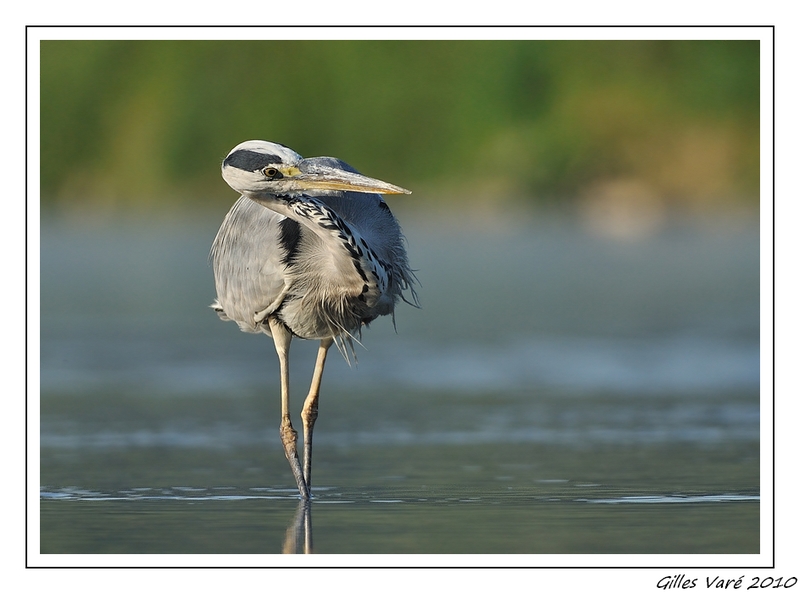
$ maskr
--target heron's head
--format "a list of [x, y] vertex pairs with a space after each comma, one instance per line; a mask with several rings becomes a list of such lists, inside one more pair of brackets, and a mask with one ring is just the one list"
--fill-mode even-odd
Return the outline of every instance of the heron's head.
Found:
[[222, 178], [237, 192], [254, 198], [259, 196], [317, 195], [338, 191], [348, 191], [384, 194], [407, 194], [411, 192], [388, 183], [361, 175], [342, 162], [331, 158], [315, 158], [303, 159], [298, 153], [280, 144], [259, 140], [251, 140], [239, 144], [227, 155], [222, 164]]

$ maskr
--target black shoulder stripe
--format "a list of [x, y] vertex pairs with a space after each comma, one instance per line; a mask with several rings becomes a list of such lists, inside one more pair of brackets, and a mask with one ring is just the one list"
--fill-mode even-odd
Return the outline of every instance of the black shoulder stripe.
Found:
[[301, 234], [300, 224], [292, 219], [288, 218], [284, 218], [279, 222], [280, 232], [280, 243], [285, 251], [285, 255], [282, 259], [283, 264], [289, 266], [293, 264], [296, 258], [298, 250], [298, 246]]

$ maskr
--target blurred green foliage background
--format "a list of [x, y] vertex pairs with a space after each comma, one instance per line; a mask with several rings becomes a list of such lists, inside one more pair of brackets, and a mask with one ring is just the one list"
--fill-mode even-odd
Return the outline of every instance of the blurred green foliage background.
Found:
[[228, 189], [218, 174], [221, 161], [231, 148], [245, 139], [259, 138], [282, 142], [306, 156], [336, 155], [366, 173], [423, 193], [426, 201], [469, 198], [526, 200], [532, 203], [575, 204], [587, 196], [645, 196], [662, 204], [693, 209], [734, 205], [756, 206], [759, 198], [759, 41], [166, 41], [41, 41], [41, 174], [43, 206], [66, 208], [93, 203], [160, 208], [173, 204], [218, 202]]

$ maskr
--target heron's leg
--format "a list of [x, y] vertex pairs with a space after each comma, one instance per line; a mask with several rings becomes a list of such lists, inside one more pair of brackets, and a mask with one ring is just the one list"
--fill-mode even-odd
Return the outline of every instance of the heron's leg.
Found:
[[289, 410], [289, 370], [288, 363], [289, 349], [292, 336], [288, 329], [280, 322], [273, 318], [269, 318], [270, 327], [280, 365], [281, 385], [281, 403], [282, 417], [280, 429], [281, 438], [285, 454], [295, 478], [302, 499], [309, 499], [309, 491], [303, 476], [296, 447], [297, 433], [292, 427]]
[[310, 390], [303, 407], [301, 415], [303, 422], [304, 432], [303, 473], [306, 484], [310, 489], [311, 481], [312, 436], [314, 425], [318, 415], [318, 403], [321, 381], [327, 353], [333, 342], [332, 337], [321, 340], [319, 348]]

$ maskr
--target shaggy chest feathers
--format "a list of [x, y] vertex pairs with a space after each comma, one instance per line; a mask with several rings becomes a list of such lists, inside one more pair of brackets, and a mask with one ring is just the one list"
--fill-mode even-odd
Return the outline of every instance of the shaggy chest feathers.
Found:
[[384, 201], [379, 196], [360, 194], [355, 201], [345, 194], [309, 200], [286, 198], [285, 206], [293, 213], [292, 219], [243, 197], [232, 208], [219, 231], [211, 255], [217, 279], [218, 299], [214, 307], [223, 319], [235, 320], [243, 331], [269, 333], [268, 317], [276, 317], [296, 336], [308, 339], [342, 337], [346, 340], [358, 336], [362, 326], [381, 316], [393, 313], [395, 304], [404, 289], [411, 287], [412, 274], [408, 265], [401, 231]]
[[382, 261], [361, 236], [340, 219], [321, 221], [321, 226], [330, 236], [330, 241], [292, 219], [284, 218], [279, 221], [281, 261], [285, 268], [286, 293], [275, 314], [298, 337], [319, 339], [323, 337], [357, 333], [360, 327], [378, 317], [392, 312], [396, 296], [390, 290], [393, 274], [389, 265]]

